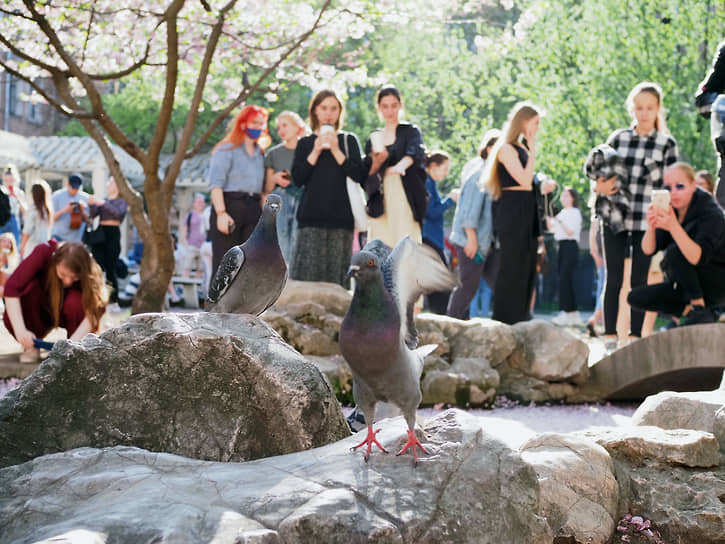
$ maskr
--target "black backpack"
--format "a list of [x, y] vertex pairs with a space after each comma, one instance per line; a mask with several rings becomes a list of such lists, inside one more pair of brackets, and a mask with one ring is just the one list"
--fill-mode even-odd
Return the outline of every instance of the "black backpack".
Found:
[[10, 220], [11, 216], [11, 209], [9, 196], [6, 192], [4, 188], [0, 188], [0, 226], [4, 225]]

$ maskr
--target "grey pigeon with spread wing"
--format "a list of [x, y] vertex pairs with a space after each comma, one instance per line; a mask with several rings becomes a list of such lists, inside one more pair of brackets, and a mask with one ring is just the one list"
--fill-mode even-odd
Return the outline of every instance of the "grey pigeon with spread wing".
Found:
[[399, 454], [410, 448], [417, 464], [416, 446], [425, 451], [414, 433], [416, 410], [422, 398], [420, 383], [424, 357], [435, 349], [435, 344], [416, 348], [417, 340], [413, 309], [415, 301], [425, 293], [452, 289], [458, 281], [431, 247], [417, 244], [407, 236], [392, 250], [380, 240], [373, 240], [352, 258], [348, 273], [355, 278], [355, 289], [352, 301], [341, 327], [339, 339], [341, 351], [353, 373], [353, 394], [358, 408], [362, 410], [368, 425], [367, 438], [354, 448], [366, 445], [365, 460], [367, 461], [373, 443], [385, 451], [375, 438], [373, 427], [376, 402], [383, 401], [397, 405], [402, 411], [408, 426], [408, 441]]
[[287, 267], [278, 243], [276, 218], [282, 204], [280, 196], [271, 193], [267, 198], [260, 218], [253, 232], [247, 241], [230, 249], [224, 256], [209, 287], [207, 307], [210, 312], [223, 313], [235, 313], [259, 315], [276, 301], [284, 288], [287, 278]]

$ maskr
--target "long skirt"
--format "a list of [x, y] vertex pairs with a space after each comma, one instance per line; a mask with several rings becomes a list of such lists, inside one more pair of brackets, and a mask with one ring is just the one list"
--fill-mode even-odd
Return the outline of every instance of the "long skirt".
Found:
[[417, 243], [422, 243], [421, 225], [415, 220], [404, 190], [401, 176], [394, 174], [385, 176], [383, 183], [384, 214], [377, 218], [369, 218], [368, 231], [368, 241], [378, 238], [392, 248], [405, 236], [409, 236]]
[[296, 243], [290, 275], [291, 279], [306, 281], [318, 281], [336, 283], [346, 288], [349, 288], [349, 281], [346, 277], [352, 254], [353, 230], [313, 227], [303, 227], [298, 229]]

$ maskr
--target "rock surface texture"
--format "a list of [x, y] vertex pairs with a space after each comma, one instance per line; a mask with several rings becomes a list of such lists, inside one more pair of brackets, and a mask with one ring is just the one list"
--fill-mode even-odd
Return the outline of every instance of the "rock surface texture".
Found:
[[[198, 461], [126, 447], [99, 449], [84, 448], [39, 458], [30, 462], [0, 470], [0, 526], [6, 541], [21, 544], [57, 537], [82, 527], [89, 534], [107, 535], [107, 542], [152, 542], [161, 543], [211, 542], [225, 544], [247, 542], [277, 544], [374, 542], [379, 543], [511, 543], [546, 544], [553, 542], [548, 524], [537, 514], [538, 486], [535, 470], [504, 444], [484, 433], [474, 417], [452, 409], [428, 421], [424, 442], [432, 453], [414, 469], [406, 457], [377, 455], [366, 464], [362, 455], [348, 450], [362, 434], [313, 450], [240, 464]], [[406, 426], [402, 418], [384, 421], [377, 439], [392, 450], [402, 444]]]
[[152, 451], [172, 453], [191, 458], [222, 461], [242, 461], [303, 450], [333, 442], [349, 435], [349, 430], [331, 388], [317, 368], [289, 346], [263, 321], [248, 315], [195, 313], [191, 314], [144, 314], [130, 318], [126, 323], [99, 336], [89, 335], [82, 343], [60, 342], [34, 374], [0, 400], [0, 467], [23, 462], [41, 455], [85, 446], [98, 447], [129, 445]]

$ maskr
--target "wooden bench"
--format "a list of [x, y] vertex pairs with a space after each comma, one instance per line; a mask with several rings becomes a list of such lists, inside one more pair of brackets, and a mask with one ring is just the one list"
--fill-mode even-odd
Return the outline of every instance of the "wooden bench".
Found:
[[183, 289], [184, 306], [186, 307], [199, 309], [198, 288], [202, 284], [202, 280], [197, 278], [193, 278], [174, 276], [172, 279], [172, 285], [181, 285]]

